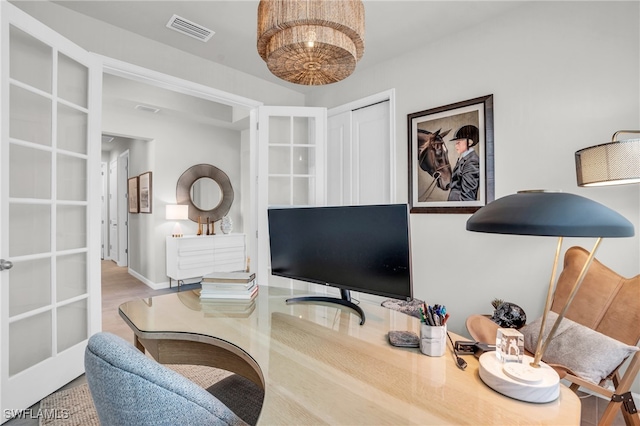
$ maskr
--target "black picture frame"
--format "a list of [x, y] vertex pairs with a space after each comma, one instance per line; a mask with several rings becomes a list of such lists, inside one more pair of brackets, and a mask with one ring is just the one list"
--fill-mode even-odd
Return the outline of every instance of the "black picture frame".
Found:
[[[411, 213], [472, 213], [495, 199], [494, 155], [493, 94], [418, 112], [407, 115], [409, 162], [409, 200]], [[479, 168], [479, 179], [470, 180], [474, 185], [464, 185], [465, 190], [459, 191], [461, 180], [454, 176], [456, 195], [451, 192], [451, 176], [455, 170], [459, 155], [455, 148], [454, 136], [463, 134], [463, 127], [473, 126], [477, 128], [478, 140], [473, 148], [477, 155], [477, 161]], [[471, 198], [475, 190], [476, 199]]]

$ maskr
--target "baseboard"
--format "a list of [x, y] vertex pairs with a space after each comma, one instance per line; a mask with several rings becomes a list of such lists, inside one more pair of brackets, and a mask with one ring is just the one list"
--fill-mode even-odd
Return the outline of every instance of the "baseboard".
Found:
[[155, 283], [151, 281], [144, 276], [142, 275], [130, 268], [128, 268], [128, 273], [134, 277], [142, 282], [149, 287], [154, 290], [164, 289], [165, 288], [169, 288], [169, 284], [168, 282], [160, 283]]

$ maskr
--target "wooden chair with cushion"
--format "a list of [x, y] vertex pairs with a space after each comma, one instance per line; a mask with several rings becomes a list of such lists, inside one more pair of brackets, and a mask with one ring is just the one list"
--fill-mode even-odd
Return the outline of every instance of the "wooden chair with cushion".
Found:
[[[569, 360], [574, 363], [579, 362], [580, 354], [564, 354], [558, 359], [547, 360], [554, 347], [562, 345], [562, 333], [556, 333], [542, 359], [556, 370], [561, 378], [571, 382], [571, 389], [577, 391], [581, 386], [611, 399], [599, 421], [600, 426], [611, 424], [619, 408], [622, 408], [623, 416], [627, 425], [640, 425], [640, 417], [634, 404], [630, 389], [632, 384], [640, 369], [640, 351], [634, 350], [640, 339], [640, 275], [626, 279], [594, 259], [578, 292], [567, 310], [565, 318], [577, 323], [579, 328], [586, 330], [587, 334], [580, 335], [580, 341], [599, 338], [604, 335], [616, 340], [610, 343], [617, 345], [617, 349], [626, 350], [620, 358], [621, 362], [605, 377], [598, 384], [581, 377], [570, 368], [558, 362]], [[588, 257], [588, 252], [580, 247], [570, 247], [565, 254], [563, 270], [558, 279], [551, 308], [552, 312], [558, 313], [565, 304], [569, 294]], [[467, 328], [473, 339], [480, 342], [494, 342], [498, 325], [483, 315], [472, 315], [466, 321]], [[530, 333], [537, 328], [532, 325], [521, 329], [527, 341], [527, 329]], [[603, 348], [604, 353], [611, 361], [614, 351]], [[623, 374], [620, 367], [627, 362], [627, 367]], [[571, 342], [565, 342], [564, 347], [571, 346]], [[610, 381], [613, 386], [613, 390], [607, 387]], [[539, 332], [538, 324], [535, 339]], [[550, 328], [550, 320], [546, 324]], [[593, 333], [591, 329], [601, 334]]]

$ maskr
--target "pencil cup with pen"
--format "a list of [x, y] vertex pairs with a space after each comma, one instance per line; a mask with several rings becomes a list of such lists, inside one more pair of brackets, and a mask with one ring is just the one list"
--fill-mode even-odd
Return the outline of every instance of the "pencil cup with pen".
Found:
[[424, 354], [435, 357], [444, 355], [446, 348], [447, 331], [446, 322], [449, 316], [444, 307], [439, 305], [431, 306], [424, 305], [420, 308], [421, 312], [422, 322], [420, 330], [420, 351]]

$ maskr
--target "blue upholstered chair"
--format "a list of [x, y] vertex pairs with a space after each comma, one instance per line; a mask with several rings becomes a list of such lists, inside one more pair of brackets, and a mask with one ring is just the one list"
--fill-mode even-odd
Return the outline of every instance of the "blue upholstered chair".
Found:
[[106, 425], [155, 425], [247, 425], [226, 406], [208, 392], [179, 374], [150, 359], [126, 341], [110, 333], [97, 333], [90, 338], [85, 353], [85, 362], [86, 376], [101, 424]]

